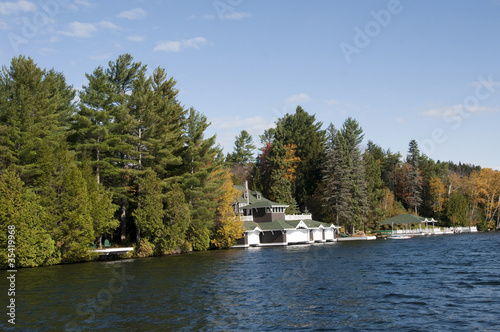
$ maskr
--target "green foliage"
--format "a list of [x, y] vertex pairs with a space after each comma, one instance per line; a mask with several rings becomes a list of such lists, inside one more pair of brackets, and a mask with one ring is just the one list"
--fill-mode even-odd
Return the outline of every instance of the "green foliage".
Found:
[[468, 218], [467, 218], [469, 202], [468, 198], [462, 194], [452, 194], [449, 199], [447, 210], [447, 215], [450, 221], [450, 226], [468, 226]]
[[324, 208], [331, 211], [335, 214], [336, 223], [345, 227], [350, 230], [362, 227], [366, 228], [366, 218], [368, 211], [368, 203], [365, 172], [364, 166], [361, 159], [361, 154], [358, 147], [363, 138], [361, 126], [352, 118], [348, 118], [344, 123], [340, 131], [336, 131], [332, 124], [329, 128], [329, 139], [327, 157], [324, 166], [323, 179], [324, 185], [322, 186], [323, 192]]
[[163, 206], [163, 199], [161, 189], [161, 182], [154, 171], [147, 171], [144, 177], [139, 179], [138, 190], [139, 194], [138, 201], [138, 205], [136, 209], [132, 214], [134, 218], [137, 230], [137, 245], [140, 246], [141, 235], [150, 242], [154, 243], [156, 239], [163, 235], [164, 231], [163, 222], [164, 213]]
[[148, 257], [153, 255], [154, 249], [153, 245], [146, 239], [144, 239], [144, 238], [140, 240], [140, 245], [135, 247], [135, 257], [142, 257], [140, 258]]
[[192, 246], [194, 250], [205, 250], [209, 248], [210, 240], [210, 230], [213, 224], [217, 205], [216, 199], [216, 189], [220, 187], [221, 181], [218, 173], [221, 171], [221, 161], [217, 160], [217, 156], [220, 152], [220, 148], [215, 146], [215, 135], [208, 138], [204, 138], [204, 133], [209, 124], [206, 117], [193, 109], [190, 109], [186, 127], [186, 145], [183, 156], [183, 169], [182, 180], [180, 184], [184, 192], [186, 200], [189, 206], [191, 221], [188, 231], [188, 241], [192, 242]]
[[[119, 238], [123, 243], [135, 237], [138, 256], [162, 255], [183, 250], [205, 250], [211, 247], [230, 247], [241, 233], [240, 221], [234, 215], [229, 171], [223, 168], [223, 155], [214, 137], [204, 137], [209, 124], [206, 117], [193, 109], [185, 109], [177, 98], [176, 82], [160, 66], [151, 71], [127, 53], [86, 75], [87, 83], [79, 93], [78, 104], [74, 103], [75, 91], [57, 71], [39, 68], [31, 58], [17, 56], [0, 74], [0, 244], [5, 245], [8, 224], [16, 227], [16, 260], [19, 266], [36, 266], [93, 259], [88, 246], [104, 238]], [[436, 162], [420, 153], [416, 141], [410, 141], [407, 159], [403, 162], [400, 154], [384, 150], [369, 140], [364, 155], [360, 150], [364, 132], [355, 119], [348, 118], [338, 132], [331, 124], [327, 132], [321, 129], [322, 124], [298, 105], [294, 114], [287, 114], [260, 136], [263, 147], [255, 164], [251, 163], [255, 147], [248, 132], [243, 130], [235, 141], [234, 152], [228, 155], [226, 162], [231, 166], [232, 178], [241, 184], [249, 178], [251, 187], [270, 199], [289, 206], [286, 212], [291, 214], [309, 208], [321, 221], [337, 223], [347, 228], [377, 228], [377, 222], [409, 208], [427, 217], [433, 217], [451, 225], [476, 225], [487, 228], [500, 228], [499, 173], [472, 165]], [[5, 268], [6, 256], [4, 251], [0, 255], [0, 264]]]
[[253, 160], [254, 151], [256, 147], [253, 143], [252, 137], [246, 130], [242, 130], [239, 136], [236, 137], [234, 145], [234, 149], [233, 153], [229, 154], [226, 159], [226, 162], [230, 164], [247, 164]]
[[283, 143], [284, 139], [282, 127], [278, 125], [276, 129], [275, 136], [269, 155], [267, 162], [271, 172], [267, 190], [268, 196], [272, 201], [283, 204], [290, 205], [287, 209], [287, 213], [292, 214], [296, 213], [294, 201], [292, 194], [292, 184], [286, 175], [286, 171], [289, 167], [286, 157], [287, 157], [286, 150]]
[[[290, 144], [295, 144], [296, 148], [296, 157], [300, 159], [296, 172], [297, 176], [292, 186], [292, 193], [298, 204], [301, 209], [305, 209], [306, 206], [315, 206], [313, 197], [322, 177], [322, 167], [325, 156], [325, 152], [326, 132], [321, 129], [322, 123], [316, 121], [315, 116], [307, 113], [301, 106], [297, 106], [296, 110], [294, 114], [287, 114], [277, 121], [277, 126], [281, 127], [283, 131], [283, 145]], [[315, 213], [320, 211], [311, 211]]]
[[12, 166], [20, 172], [21, 179], [30, 186], [37, 180], [41, 172], [39, 159], [44, 158], [46, 151], [45, 146], [55, 146], [66, 139], [66, 126], [69, 115], [74, 111], [72, 100], [74, 96], [74, 91], [71, 87], [66, 85], [63, 75], [52, 70], [48, 71], [40, 69], [31, 58], [21, 56], [12, 59], [10, 68], [3, 67], [0, 76], [0, 170]]
[[15, 257], [16, 267], [32, 267], [42, 265], [50, 265], [58, 262], [54, 241], [48, 231], [44, 228], [44, 224], [46, 216], [45, 212], [39, 202], [37, 195], [25, 188], [20, 178], [13, 169], [7, 169], [0, 177], [0, 243], [3, 249], [0, 255], [0, 268], [7, 268], [7, 243], [8, 227], [14, 227]]
[[[85, 158], [83, 164], [83, 175], [86, 181], [90, 206], [89, 210], [94, 230], [94, 235], [102, 239], [102, 236], [111, 234], [118, 226], [119, 222], [114, 216], [117, 210], [118, 206], [113, 203], [113, 199], [111, 191], [96, 181], [96, 175], [94, 175], [88, 158]], [[102, 244], [100, 240], [98, 244]]]
[[184, 193], [178, 184], [174, 184], [170, 190], [165, 194], [164, 226], [164, 235], [158, 238], [158, 253], [165, 254], [171, 252], [179, 248], [181, 248], [186, 241], [186, 234], [189, 228], [191, 222], [189, 206], [185, 201]]
[[58, 198], [57, 228], [54, 231], [57, 245], [60, 249], [63, 262], [69, 263], [92, 259], [88, 247], [89, 243], [93, 243], [95, 239], [93, 225], [90, 212], [90, 202], [86, 183], [81, 171], [72, 163], [63, 175], [61, 192]]

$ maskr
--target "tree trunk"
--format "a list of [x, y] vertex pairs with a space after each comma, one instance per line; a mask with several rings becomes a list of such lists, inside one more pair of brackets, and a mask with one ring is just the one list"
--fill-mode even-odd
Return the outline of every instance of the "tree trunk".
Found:
[[137, 224], [136, 240], [136, 249], [137, 251], [140, 250], [141, 231], [139, 224], [138, 226]]
[[[99, 165], [100, 157], [100, 150], [101, 149], [97, 148], [96, 153], [96, 159], [97, 163], [96, 170], [97, 183], [99, 186], [100, 182], [100, 169]], [[97, 143], [101, 142], [100, 141], [99, 137], [97, 140]]]
[[126, 238], [126, 202], [125, 198], [122, 198], [121, 210], [120, 221], [121, 224], [120, 225], [121, 234], [120, 241], [122, 244], [125, 242]]

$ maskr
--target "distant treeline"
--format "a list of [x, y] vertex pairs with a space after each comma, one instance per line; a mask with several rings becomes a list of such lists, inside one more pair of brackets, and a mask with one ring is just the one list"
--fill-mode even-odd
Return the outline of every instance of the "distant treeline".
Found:
[[[259, 137], [263, 146], [255, 160], [253, 138], [244, 130], [236, 137], [234, 151], [224, 156], [214, 137], [204, 137], [209, 123], [204, 115], [191, 108], [185, 108], [177, 98], [176, 82], [159, 66], [148, 75], [147, 67], [126, 54], [86, 75], [87, 83], [78, 93], [67, 83], [62, 73], [41, 68], [30, 58], [19, 56], [3, 67], [0, 77], [0, 245], [7, 247], [9, 230], [15, 228], [15, 266], [36, 266], [90, 260], [96, 257], [88, 248], [99, 247], [106, 238], [114, 245], [135, 245], [134, 255], [140, 257], [184, 251], [231, 247], [242, 234], [242, 221], [235, 215], [232, 205], [240, 194], [233, 186], [249, 181], [251, 187], [274, 201], [290, 205], [287, 213], [312, 213], [314, 219], [341, 225], [349, 231], [377, 229], [380, 221], [408, 210], [440, 221], [442, 225], [478, 225], [481, 229], [496, 228], [499, 223], [500, 174], [492, 170], [470, 165], [436, 162], [421, 154], [415, 141], [410, 141], [408, 157], [403, 161], [400, 154], [385, 150], [370, 141], [365, 150], [361, 151], [362, 129], [355, 119], [348, 118], [339, 130], [330, 124], [327, 130], [301, 107], [281, 118]], [[0, 266], [7, 267], [8, 251], [0, 253]]]
[[236, 139], [234, 151], [226, 156], [227, 163], [232, 163], [233, 182], [238, 183], [248, 179], [252, 187], [271, 199], [289, 205], [287, 213], [310, 212], [314, 219], [343, 226], [349, 233], [359, 229], [365, 231], [379, 229], [380, 222], [395, 215], [408, 212], [438, 220], [440, 226], [477, 226], [481, 230], [496, 229], [500, 228], [500, 172], [477, 166], [459, 163], [435, 161], [420, 153], [416, 140], [410, 141], [406, 160], [400, 154], [385, 150], [371, 141], [361, 150], [363, 130], [355, 119], [348, 118], [338, 130], [331, 123], [325, 131], [321, 124], [299, 106], [294, 114], [287, 114], [278, 120], [275, 128], [268, 129], [260, 138], [263, 147], [256, 161], [252, 160], [252, 152], [255, 147], [248, 133], [243, 130]]

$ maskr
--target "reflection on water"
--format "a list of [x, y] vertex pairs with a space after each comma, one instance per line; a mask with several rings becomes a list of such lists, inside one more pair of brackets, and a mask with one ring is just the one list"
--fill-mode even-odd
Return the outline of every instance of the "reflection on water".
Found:
[[[195, 253], [176, 256], [120, 261], [78, 264], [19, 270], [17, 274], [17, 328], [47, 331], [104, 329], [124, 331], [205, 330], [397, 330], [492, 330], [500, 328], [500, 261], [498, 257], [500, 234], [464, 234], [460, 235], [416, 238], [406, 241], [367, 241], [265, 248], [255, 248]], [[0, 324], [1, 329], [10, 329], [5, 318]]]

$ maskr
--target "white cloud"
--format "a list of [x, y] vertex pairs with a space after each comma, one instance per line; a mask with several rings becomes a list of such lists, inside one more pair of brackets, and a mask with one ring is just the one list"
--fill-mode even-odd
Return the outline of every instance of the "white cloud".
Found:
[[246, 12], [239, 12], [233, 11], [231, 12], [225, 13], [223, 16], [224, 19], [231, 20], [240, 20], [244, 18], [248, 18], [253, 16], [250, 13]]
[[160, 42], [157, 42], [156, 46], [154, 47], [154, 51], [176, 52], [179, 52], [181, 48], [181, 42], [177, 41], [164, 41]]
[[100, 60], [98, 61], [105, 60], [110, 59], [110, 58], [112, 54], [110, 53], [105, 53], [103, 54], [98, 54], [91, 56], [89, 56], [90, 59], [95, 60]]
[[57, 50], [50, 48], [41, 48], [40, 50], [40, 54], [43, 55], [52, 55], [58, 53]]
[[5, 15], [13, 14], [17, 14], [19, 12], [32, 12], [36, 10], [37, 8], [36, 4], [32, 2], [24, 0], [20, 0], [16, 2], [0, 2], [0, 14]]
[[7, 22], [0, 20], [0, 30], [8, 30], [9, 27], [8, 26]]
[[95, 7], [95, 4], [88, 2], [90, 1], [82, 0], [74, 0], [71, 2], [64, 3], [60, 1], [58, 1], [62, 7], [74, 12], [76, 12], [80, 10], [79, 6], [82, 7], [86, 8], [90, 8]]
[[462, 104], [458, 104], [453, 106], [447, 106], [439, 108], [435, 108], [424, 111], [420, 114], [427, 117], [438, 117], [449, 118], [457, 115], [464, 116], [468, 116], [468, 114], [474, 114], [489, 113], [498, 112], [500, 109], [497, 107], [492, 107], [476, 105], [472, 106], [466, 106]]
[[269, 128], [271, 123], [273, 122], [273, 119], [259, 116], [255, 117], [247, 118], [242, 118], [238, 116], [234, 116], [230, 117], [216, 118], [212, 120], [212, 128], [220, 130], [233, 130], [237, 129], [246, 130], [250, 133], [255, 132], [260, 133]]
[[147, 12], [141, 8], [136, 8], [126, 11], [124, 11], [117, 15], [118, 17], [122, 18], [126, 18], [132, 20], [136, 20], [143, 19], [147, 16]]
[[109, 21], [104, 21], [104, 20], [100, 22], [99, 25], [100, 26], [107, 29], [114, 30], [120, 30], [121, 28], [113, 23]]
[[93, 33], [97, 32], [98, 31], [97, 27], [93, 24], [89, 23], [73, 22], [69, 24], [68, 25], [68, 30], [64, 31], [58, 31], [60, 35], [61, 34], [67, 36], [73, 37], [86, 38], [92, 37]]
[[326, 102], [328, 106], [331, 106], [339, 104], [339, 101], [338, 101], [334, 99], [329, 99], [331, 100], [327, 100]]
[[207, 44], [207, 40], [202, 37], [197, 37], [185, 40], [177, 41], [161, 41], [157, 42], [155, 48], [154, 46], [154, 51], [177, 52], [181, 51], [183, 49], [199, 49], [203, 46]]
[[128, 40], [136, 42], [140, 42], [145, 40], [145, 37], [140, 35], [132, 35], [126, 38], [128, 39]]
[[308, 95], [305, 93], [301, 93], [299, 94], [290, 96], [285, 99], [285, 102], [288, 104], [298, 104], [308, 102], [310, 99], [309, 95]]

